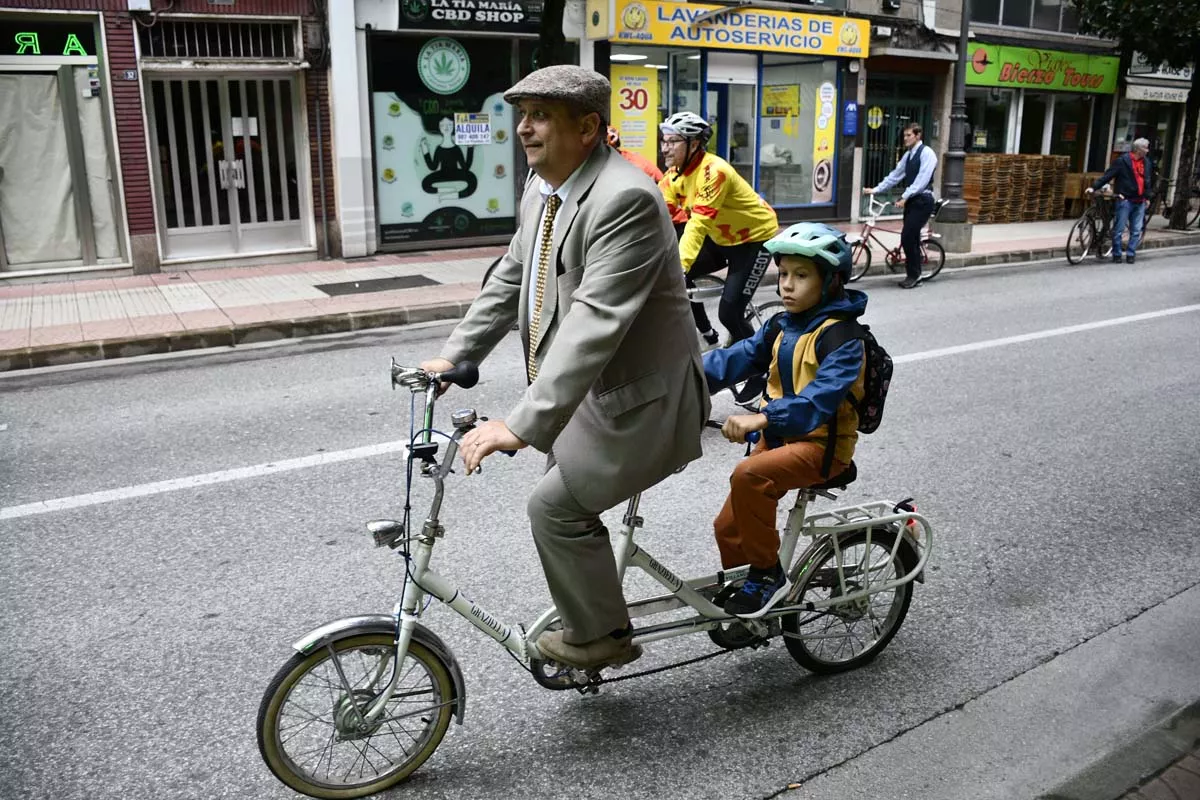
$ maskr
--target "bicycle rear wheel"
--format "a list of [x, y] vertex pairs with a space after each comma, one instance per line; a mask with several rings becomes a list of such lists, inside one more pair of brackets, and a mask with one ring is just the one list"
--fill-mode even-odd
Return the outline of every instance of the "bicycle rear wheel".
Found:
[[921, 278], [922, 282], [931, 280], [939, 274], [945, 264], [945, 252], [943, 247], [938, 241], [931, 239], [921, 241], [921, 249], [922, 263]]
[[[818, 611], [801, 611], [781, 618], [785, 646], [792, 657], [804, 668], [819, 674], [831, 674], [850, 670], [870, 662], [888, 645], [903, 623], [912, 598], [913, 585], [911, 581], [897, 587], [870, 594], [861, 599], [833, 605]], [[901, 541], [895, 559], [891, 555], [897, 533], [877, 527], [871, 531], [861, 530], [840, 536], [840, 553], [829, 543], [807, 567], [800, 565], [801, 574], [792, 576], [797, 584], [784, 602], [789, 605], [826, 602], [871, 586], [894, 580], [907, 573], [919, 558], [907, 541]]]
[[1066, 250], [1066, 256], [1069, 263], [1075, 265], [1081, 263], [1095, 242], [1095, 229], [1090, 218], [1085, 217], [1078, 220], [1072, 227], [1069, 233]]
[[851, 248], [852, 264], [849, 282], [854, 282], [858, 280], [870, 270], [872, 253], [868, 244], [864, 239], [854, 243]]

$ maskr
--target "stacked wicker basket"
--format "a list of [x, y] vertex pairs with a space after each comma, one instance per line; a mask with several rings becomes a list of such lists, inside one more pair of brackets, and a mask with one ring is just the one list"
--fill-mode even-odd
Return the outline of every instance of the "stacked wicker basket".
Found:
[[964, 179], [964, 198], [967, 202], [970, 221], [977, 223], [1008, 223], [1040, 221], [1060, 218], [1062, 213], [1064, 183], [1070, 157], [1009, 154], [970, 154], [966, 159]]

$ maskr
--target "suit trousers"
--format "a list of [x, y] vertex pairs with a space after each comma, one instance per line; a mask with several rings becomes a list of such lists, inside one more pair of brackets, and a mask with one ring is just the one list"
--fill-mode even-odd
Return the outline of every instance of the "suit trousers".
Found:
[[922, 270], [921, 231], [928, 222], [932, 214], [934, 203], [932, 195], [922, 192], [911, 197], [905, 204], [903, 212], [903, 224], [901, 236], [901, 244], [906, 257], [906, 271], [908, 279], [915, 280], [920, 278]]
[[[714, 523], [714, 529], [723, 568], [728, 569], [746, 564], [762, 569], [769, 569], [777, 563], [780, 540], [776, 526], [778, 502], [788, 491], [823, 483], [822, 466], [826, 449], [820, 442], [793, 442], [769, 450], [761, 439], [753, 452], [739, 463], [730, 478], [730, 492]], [[829, 474], [835, 475], [845, 470], [849, 465], [834, 458]]]
[[551, 596], [560, 614], [564, 628], [564, 641], [573, 644], [584, 644], [627, 626], [629, 618], [608, 533], [599, 516], [599, 512], [583, 508], [568, 489], [557, 466], [551, 461], [550, 467], [535, 487], [527, 505], [533, 536]]

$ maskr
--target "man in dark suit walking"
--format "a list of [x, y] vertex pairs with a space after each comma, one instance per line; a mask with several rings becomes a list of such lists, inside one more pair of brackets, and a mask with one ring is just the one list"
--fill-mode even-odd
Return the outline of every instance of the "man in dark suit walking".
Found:
[[1088, 195], [1113, 180], [1117, 195], [1115, 219], [1112, 232], [1113, 240], [1112, 258], [1114, 263], [1122, 262], [1123, 236], [1127, 224], [1130, 229], [1128, 244], [1124, 251], [1124, 262], [1130, 264], [1135, 263], [1136, 251], [1141, 239], [1145, 222], [1145, 214], [1152, 191], [1154, 177], [1152, 161], [1148, 155], [1149, 143], [1144, 137], [1133, 140], [1130, 152], [1123, 154], [1114, 160], [1106, 172], [1087, 190]]

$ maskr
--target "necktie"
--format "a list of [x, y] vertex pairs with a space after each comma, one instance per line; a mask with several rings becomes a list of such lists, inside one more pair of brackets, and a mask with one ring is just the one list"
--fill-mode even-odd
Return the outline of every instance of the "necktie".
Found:
[[527, 360], [527, 372], [530, 383], [537, 377], [537, 368], [535, 352], [541, 337], [541, 315], [549, 266], [554, 219], [562, 200], [558, 196], [552, 194], [547, 198], [539, 245], [538, 266], [535, 287], [534, 305], [531, 316], [529, 332], [529, 344]]

